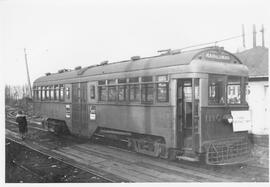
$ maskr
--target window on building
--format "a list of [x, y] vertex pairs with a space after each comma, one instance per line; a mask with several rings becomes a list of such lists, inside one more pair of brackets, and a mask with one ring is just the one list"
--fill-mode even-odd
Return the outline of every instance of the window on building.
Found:
[[150, 76], [144, 76], [146, 77], [142, 77], [141, 94], [141, 98], [143, 103], [152, 103], [154, 99], [154, 84], [149, 82], [152, 82], [152, 77]]
[[241, 77], [231, 76], [228, 77], [227, 90], [227, 103], [230, 104], [241, 104]]
[[225, 104], [225, 89], [226, 77], [221, 75], [209, 75], [209, 92], [208, 96], [209, 100], [209, 104]]
[[160, 102], [168, 102], [169, 98], [169, 92], [168, 94], [169, 90], [168, 81], [168, 76], [157, 76], [157, 101]]

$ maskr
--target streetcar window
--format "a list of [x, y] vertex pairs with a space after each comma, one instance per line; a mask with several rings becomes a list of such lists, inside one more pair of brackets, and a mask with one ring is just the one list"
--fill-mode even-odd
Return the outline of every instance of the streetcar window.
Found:
[[142, 84], [141, 97], [142, 95], [142, 102], [146, 102], [147, 103], [149, 102], [153, 102], [154, 98], [154, 84]]
[[49, 86], [47, 86], [46, 89], [46, 99], [49, 100], [50, 99], [50, 95]]
[[106, 101], [106, 87], [104, 86], [99, 86], [98, 89], [98, 95], [99, 101]]
[[108, 86], [108, 101], [116, 101], [116, 86]]
[[[127, 94], [127, 86], [125, 85], [119, 85], [118, 88], [118, 100], [121, 101], [126, 101], [127, 99], [126, 100]], [[127, 83], [127, 79], [125, 78], [120, 78], [122, 79], [118, 79], [118, 84], [123, 84]]]
[[241, 104], [241, 77], [228, 76], [230, 77], [228, 77], [227, 94], [227, 103], [230, 104]]
[[139, 101], [140, 97], [140, 93], [139, 91], [140, 89], [139, 84], [131, 84], [133, 85], [129, 85], [129, 100], [130, 102], [134, 102]]
[[225, 76], [213, 75], [209, 75], [209, 95], [208, 93], [209, 99], [209, 104], [225, 104], [225, 86], [226, 78]]
[[33, 99], [37, 100], [35, 99], [37, 99], [36, 96], [36, 86], [34, 86], [33, 89]]
[[119, 101], [126, 101], [127, 91], [127, 86], [125, 85], [119, 85], [118, 88], [118, 97]]
[[[140, 86], [142, 86], [141, 89], [141, 98], [143, 103], [152, 103], [154, 99], [154, 84], [152, 83], [145, 83]], [[152, 77], [150, 76], [146, 76], [141, 78], [142, 82], [150, 82], [152, 81]]]
[[142, 102], [146, 103], [150, 103], [153, 102], [154, 98], [154, 84], [150, 83], [151, 84], [142, 84], [142, 88], [141, 93]]
[[139, 77], [131, 77], [133, 78], [129, 78], [129, 84], [130, 82], [129, 89], [129, 101], [132, 102], [136, 102], [140, 101], [140, 87], [138, 83], [139, 83]]
[[42, 86], [42, 96], [41, 94], [42, 100], [45, 100], [45, 88], [46, 87]]
[[129, 78], [129, 83], [135, 83], [139, 82], [139, 78], [137, 77], [132, 77], [134, 78]]
[[169, 99], [168, 94], [168, 83], [158, 83], [157, 86], [157, 101], [162, 102], [168, 102], [168, 97]]
[[61, 83], [60, 87], [60, 91], [59, 89], [60, 93], [60, 98], [58, 99], [63, 100], [64, 100], [64, 87]]
[[143, 77], [142, 78], [142, 82], [152, 82], [152, 76], [145, 76]]
[[192, 102], [192, 82], [188, 80], [186, 81], [184, 81], [184, 86], [183, 84], [184, 88], [183, 86], [184, 91], [184, 95], [185, 101], [190, 102]]
[[100, 80], [102, 81], [98, 81], [98, 85], [105, 85], [106, 83], [106, 81], [104, 80]]
[[95, 99], [95, 85], [91, 85], [90, 88], [90, 97], [91, 99]]
[[156, 78], [157, 82], [164, 82], [168, 81], [168, 76], [164, 75], [166, 76], [162, 75], [164, 76], [157, 76], [157, 80]]
[[52, 86], [50, 86], [50, 96], [51, 100], [54, 100], [54, 87]]
[[60, 86], [56, 85], [54, 86], [55, 90], [55, 93], [54, 91], [55, 95], [54, 97], [56, 101], [57, 100], [59, 99], [59, 87]]
[[123, 79], [118, 79], [118, 83], [120, 84], [128, 82], [127, 81], [127, 79], [125, 78], [121, 78]]
[[70, 99], [70, 88], [68, 87], [67, 86], [65, 90], [67, 91], [65, 91], [66, 99]]
[[41, 98], [41, 87], [39, 85], [38, 90], [38, 94], [37, 99], [40, 100]]
[[160, 102], [168, 102], [169, 97], [168, 90], [169, 92], [168, 87], [168, 83], [165, 81], [168, 81], [168, 76], [157, 76], [157, 81], [160, 83], [157, 83], [157, 101]]
[[115, 79], [110, 79], [112, 80], [107, 80], [108, 85], [112, 85], [116, 83]]

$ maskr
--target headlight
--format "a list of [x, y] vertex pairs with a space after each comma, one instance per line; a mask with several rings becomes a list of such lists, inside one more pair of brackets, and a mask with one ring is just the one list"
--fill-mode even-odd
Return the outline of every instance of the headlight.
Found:
[[232, 124], [233, 122], [233, 118], [231, 114], [226, 114], [223, 116], [223, 120], [227, 123]]
[[231, 116], [228, 118], [227, 119], [228, 123], [230, 123], [230, 125], [233, 121], [233, 117]]

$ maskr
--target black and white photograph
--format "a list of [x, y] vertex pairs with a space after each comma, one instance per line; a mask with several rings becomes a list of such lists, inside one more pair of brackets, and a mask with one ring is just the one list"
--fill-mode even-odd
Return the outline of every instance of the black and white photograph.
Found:
[[8, 185], [19, 185], [23, 183], [34, 185], [47, 184], [101, 184], [106, 185], [114, 183], [127, 185], [134, 182], [139, 185], [200, 184], [205, 185], [209, 183], [263, 184], [269, 183], [269, 130], [270, 122], [269, 103], [269, 69], [270, 3], [266, 0], [18, 0], [0, 0], [0, 48], [1, 74], [0, 117], [2, 126], [1, 135], [2, 150], [1, 155], [1, 183]]

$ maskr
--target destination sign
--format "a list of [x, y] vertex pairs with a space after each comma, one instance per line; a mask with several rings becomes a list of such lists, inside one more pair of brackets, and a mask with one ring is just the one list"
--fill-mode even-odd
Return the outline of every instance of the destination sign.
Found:
[[250, 111], [231, 111], [231, 113], [233, 117], [233, 131], [235, 132], [242, 131], [246, 131], [251, 130], [251, 116]]
[[205, 56], [207, 58], [211, 59], [226, 60], [230, 60], [230, 56], [224, 53], [220, 53], [216, 51], [210, 51], [206, 53]]

